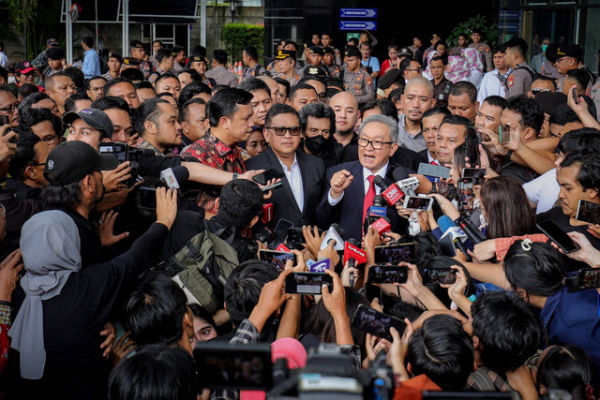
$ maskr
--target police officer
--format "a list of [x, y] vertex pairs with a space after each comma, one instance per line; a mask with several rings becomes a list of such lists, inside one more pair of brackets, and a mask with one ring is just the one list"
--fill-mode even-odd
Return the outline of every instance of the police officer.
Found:
[[332, 47], [323, 47], [323, 67], [327, 70], [327, 74], [335, 78], [339, 77], [341, 73], [341, 69], [339, 65], [337, 65], [336, 61], [335, 52]]
[[472, 43], [467, 47], [471, 48], [475, 48], [481, 54], [482, 60], [484, 63], [484, 72], [488, 72], [494, 69], [492, 58], [492, 53], [490, 47], [485, 43], [481, 42], [481, 32], [477, 29], [472, 29], [471, 37]]
[[526, 95], [533, 81], [537, 75], [535, 71], [527, 64], [525, 56], [528, 49], [528, 45], [522, 38], [514, 37], [505, 43], [506, 49], [505, 58], [507, 65], [511, 67], [513, 71], [508, 75], [507, 83], [506, 98], [521, 95]]
[[145, 60], [146, 54], [145, 49], [143, 43], [139, 40], [130, 40], [130, 53], [131, 57], [139, 61], [139, 69], [144, 73], [144, 79], [148, 79], [148, 78], [154, 71], [154, 69], [151, 62]]
[[245, 79], [252, 78], [265, 75], [270, 77], [270, 73], [263, 66], [258, 63], [258, 51], [255, 46], [249, 45], [244, 48], [242, 55], [243, 62], [245, 67], [244, 67], [241, 80], [244, 81]]
[[433, 86], [433, 94], [436, 101], [436, 106], [443, 107], [447, 107], [449, 96], [453, 85], [449, 80], [445, 78], [444, 73], [447, 63], [447, 58], [443, 57], [435, 56], [431, 58], [429, 66], [431, 74], [433, 78], [431, 82]]
[[275, 65], [274, 65], [276, 72], [272, 73], [273, 78], [282, 78], [286, 80], [290, 83], [290, 86], [294, 86], [301, 78], [301, 77], [297, 72], [295, 68], [296, 62], [296, 51], [292, 50], [278, 50], [278, 51], [274, 58]]
[[371, 76], [361, 67], [361, 62], [362, 56], [360, 50], [355, 46], [347, 46], [345, 53], [345, 60], [346, 66], [343, 71], [343, 81], [345, 90], [351, 93], [355, 96], [358, 103], [362, 104], [374, 99], [375, 93]]

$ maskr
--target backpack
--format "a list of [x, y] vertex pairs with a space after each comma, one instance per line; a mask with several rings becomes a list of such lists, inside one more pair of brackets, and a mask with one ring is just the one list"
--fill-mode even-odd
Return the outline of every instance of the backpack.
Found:
[[[498, 388], [497, 388], [489, 374], [489, 369], [486, 367], [478, 367], [476, 371], [472, 372], [470, 375], [470, 379], [472, 379], [478, 392], [498, 392]], [[512, 396], [513, 400], [522, 400], [522, 398], [518, 392], [511, 388], [509, 392], [513, 395]]]
[[206, 229], [190, 239], [168, 262], [169, 264], [166, 269], [171, 271], [172, 278], [184, 291], [189, 303], [199, 304], [211, 314], [222, 308], [224, 300], [224, 286], [232, 271], [239, 265], [237, 253], [234, 248], [221, 238]]

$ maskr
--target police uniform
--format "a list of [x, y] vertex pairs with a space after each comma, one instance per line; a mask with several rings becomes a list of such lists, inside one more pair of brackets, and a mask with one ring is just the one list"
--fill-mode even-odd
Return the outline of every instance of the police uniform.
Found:
[[[139, 69], [143, 72], [144, 76], [144, 79], [148, 79], [149, 76], [154, 72], [154, 68], [151, 62], [143, 60], [136, 59], [139, 63]], [[131, 47], [139, 48], [144, 49], [143, 43], [141, 41], [137, 40], [132, 40], [130, 43]], [[134, 59], [133, 57], [130, 58]]]
[[486, 44], [481, 42], [476, 44], [472, 43], [467, 47], [476, 49], [482, 56], [482, 60], [484, 64], [484, 73], [493, 70], [494, 68], [492, 57], [492, 53], [490, 47]]
[[[345, 67], [343, 73], [343, 82], [345, 90], [353, 94], [360, 105], [374, 99], [375, 93], [371, 76], [362, 68], [355, 72], [351, 72]], [[349, 46], [346, 51], [345, 56], [348, 57], [357, 57], [360, 61], [361, 57], [361, 54], [357, 47]]]
[[[302, 76], [296, 67], [299, 64], [296, 62], [294, 69], [292, 69], [290, 77], [284, 74], [277, 71], [272, 71], [271, 74], [273, 78], [281, 78], [287, 80], [290, 84], [290, 86], [294, 86], [301, 78]], [[278, 50], [275, 56], [275, 60], [284, 60], [288, 58], [296, 59], [295, 55], [295, 51], [291, 50]]]
[[242, 74], [242, 81], [247, 79], [249, 78], [253, 78], [259, 76], [270, 76], [270, 74], [262, 65], [258, 64], [254, 65], [256, 66], [250, 67], [244, 67]]
[[452, 89], [453, 85], [449, 80], [442, 76], [442, 79], [438, 85], [435, 85], [435, 81], [433, 78], [431, 81], [433, 88], [433, 96], [436, 101], [436, 107], [447, 107], [448, 101], [449, 96]]
[[524, 62], [517, 65], [512, 71], [508, 77], [507, 82], [507, 86], [506, 97], [509, 98], [514, 96], [523, 95], [527, 94], [530, 88], [534, 78], [536, 74], [526, 62]]

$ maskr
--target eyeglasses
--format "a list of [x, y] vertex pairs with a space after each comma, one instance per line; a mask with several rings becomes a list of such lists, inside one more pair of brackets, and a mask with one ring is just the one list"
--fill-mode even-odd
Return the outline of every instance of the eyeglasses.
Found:
[[387, 142], [379, 140], [374, 140], [372, 141], [367, 139], [363, 137], [359, 137], [357, 142], [360, 147], [367, 147], [370, 143], [373, 148], [373, 149], [378, 150], [382, 149], [385, 144], [389, 144], [390, 145], [394, 142]]
[[297, 136], [299, 135], [301, 131], [301, 127], [297, 126], [293, 126], [295, 127], [268, 127], [265, 129], [270, 129], [274, 131], [277, 136], [283, 136], [288, 132], [289, 132], [291, 136]]

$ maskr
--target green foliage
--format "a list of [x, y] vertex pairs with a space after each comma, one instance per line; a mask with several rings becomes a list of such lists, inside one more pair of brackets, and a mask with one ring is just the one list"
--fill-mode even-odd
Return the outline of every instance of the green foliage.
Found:
[[498, 35], [498, 28], [496, 24], [489, 24], [485, 16], [478, 15], [470, 18], [466, 21], [461, 23], [457, 26], [453, 28], [450, 34], [446, 40], [446, 43], [450, 49], [456, 46], [459, 34], [466, 34], [469, 38], [473, 29], [479, 29], [481, 33], [482, 37], [481, 41], [492, 47], [497, 43]]
[[264, 26], [240, 23], [228, 23], [222, 27], [221, 35], [229, 52], [230, 57], [230, 61], [235, 62], [240, 61], [242, 57], [242, 52], [243, 48], [249, 45], [254, 45], [258, 50], [260, 60], [263, 55], [264, 31]]

